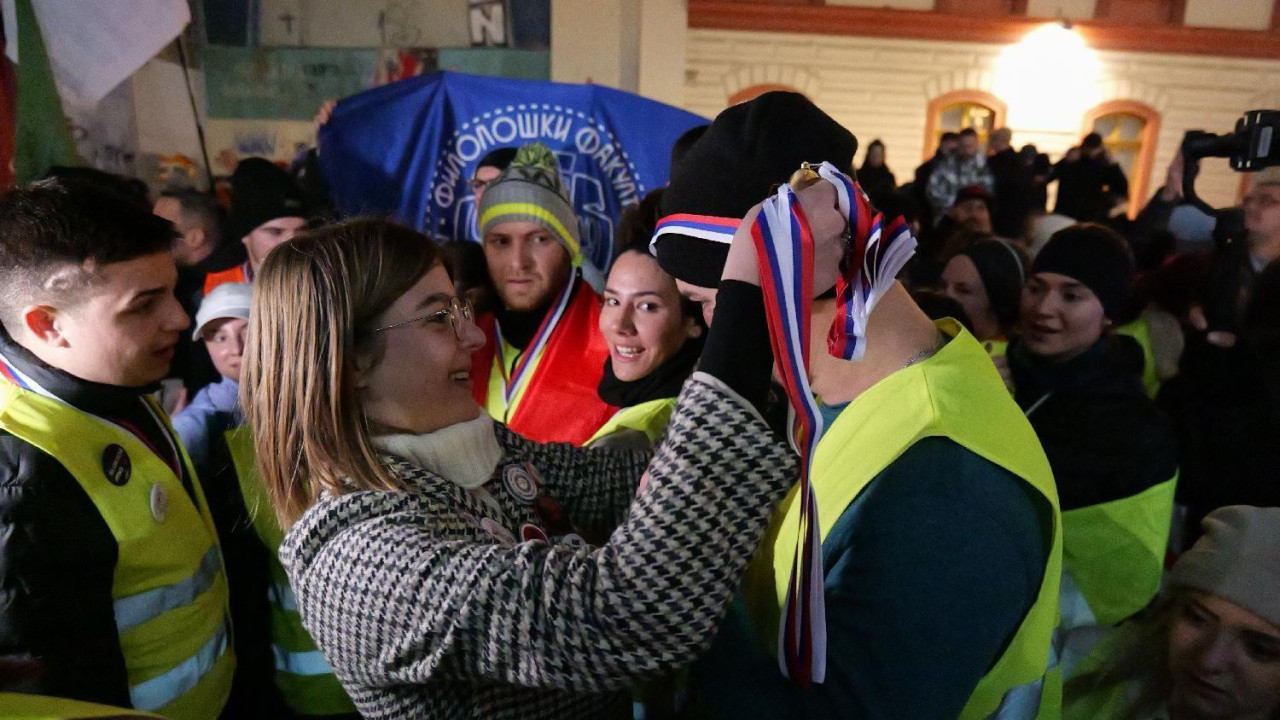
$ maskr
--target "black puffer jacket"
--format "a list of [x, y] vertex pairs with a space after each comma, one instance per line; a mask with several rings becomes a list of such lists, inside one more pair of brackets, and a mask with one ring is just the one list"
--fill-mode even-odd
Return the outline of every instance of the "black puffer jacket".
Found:
[[1177, 470], [1177, 452], [1174, 435], [1168, 423], [1145, 393], [1141, 381], [1142, 353], [1136, 342], [1125, 336], [1105, 337], [1080, 356], [1061, 363], [1046, 363], [1031, 355], [1017, 340], [1009, 347], [1008, 360], [1016, 387], [1015, 396], [1041, 441], [1057, 482], [1063, 512], [1129, 497], [1171, 479]]
[[[112, 595], [113, 574], [118, 555], [115, 539], [86, 492], [60, 462], [25, 441], [0, 430], [0, 659], [39, 661], [41, 672], [21, 686], [12, 689], [130, 707], [128, 684], [115, 623]], [[84, 381], [43, 364], [0, 329], [0, 353], [10, 366], [73, 407], [95, 415], [125, 421], [143, 431], [154, 448], [168, 445], [142, 401], [143, 394], [155, 388], [120, 388]], [[192, 481], [182, 478], [189, 489]]]

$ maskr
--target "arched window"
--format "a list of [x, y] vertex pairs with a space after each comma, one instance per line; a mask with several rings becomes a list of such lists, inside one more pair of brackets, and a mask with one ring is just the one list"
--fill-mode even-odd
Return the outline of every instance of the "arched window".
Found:
[[990, 93], [976, 90], [959, 90], [944, 94], [930, 101], [927, 110], [926, 132], [923, 154], [925, 160], [932, 156], [942, 135], [946, 132], [958, 132], [967, 128], [975, 129], [980, 143], [981, 152], [985, 152], [988, 136], [991, 131], [1003, 125], [1007, 112], [1006, 104]]
[[1148, 197], [1148, 188], [1161, 118], [1156, 110], [1142, 103], [1126, 100], [1115, 100], [1098, 105], [1086, 114], [1085, 132], [1096, 132], [1102, 137], [1104, 145], [1113, 161], [1119, 164], [1129, 181], [1128, 215], [1132, 218], [1143, 207]]
[[732, 106], [753, 100], [764, 93], [773, 91], [800, 92], [797, 88], [786, 85], [770, 83], [749, 86], [741, 89], [731, 95], [728, 99], [728, 106]]

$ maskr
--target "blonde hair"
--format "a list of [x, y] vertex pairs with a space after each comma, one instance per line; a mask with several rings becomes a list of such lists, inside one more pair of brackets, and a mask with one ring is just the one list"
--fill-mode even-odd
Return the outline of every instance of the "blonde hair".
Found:
[[362, 410], [357, 384], [359, 373], [376, 363], [381, 346], [373, 334], [373, 321], [438, 262], [437, 247], [425, 236], [386, 220], [354, 219], [306, 232], [270, 253], [255, 279], [240, 397], [249, 424], [253, 429], [258, 468], [282, 528], [288, 528], [326, 491], [332, 494], [371, 489], [402, 490], [402, 484], [380, 461]]

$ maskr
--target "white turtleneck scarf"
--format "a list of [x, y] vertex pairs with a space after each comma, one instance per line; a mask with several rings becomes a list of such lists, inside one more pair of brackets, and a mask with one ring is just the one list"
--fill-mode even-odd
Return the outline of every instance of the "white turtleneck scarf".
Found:
[[372, 439], [374, 446], [383, 451], [411, 462], [466, 489], [475, 489], [485, 484], [492, 476], [502, 456], [502, 449], [496, 438], [494, 420], [483, 409], [474, 420], [457, 423], [433, 432], [424, 434], [400, 434], [377, 436]]

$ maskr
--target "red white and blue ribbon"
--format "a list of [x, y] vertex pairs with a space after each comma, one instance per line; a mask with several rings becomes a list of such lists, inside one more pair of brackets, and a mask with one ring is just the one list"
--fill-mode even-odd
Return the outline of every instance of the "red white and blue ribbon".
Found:
[[[789, 437], [800, 458], [800, 514], [797, 544], [779, 629], [779, 664], [783, 673], [803, 688], [824, 681], [826, 666], [826, 626], [817, 499], [810, 476], [812, 459], [824, 429], [822, 414], [809, 382], [809, 346], [813, 283], [814, 242], [807, 219], [792, 189], [784, 184], [763, 206], [751, 231], [758, 259], [772, 346], [783, 387], [791, 406]], [[818, 175], [835, 186], [840, 209], [847, 219], [852, 239], [837, 282], [838, 311], [828, 336], [828, 350], [834, 356], [849, 360], [861, 359], [864, 353], [867, 317], [915, 251], [916, 242], [900, 218], [890, 224], [890, 232], [882, 233], [882, 217], [874, 211], [858, 184], [825, 162]]]
[[508, 375], [505, 361], [501, 361], [503, 343], [501, 327], [495, 318], [494, 326], [497, 337], [497, 354], [502, 377], [505, 405], [509, 413], [513, 410], [513, 402], [530, 376], [535, 360], [540, 354], [552, 335], [567, 307], [577, 280], [576, 274], [570, 276], [569, 280], [552, 307], [552, 311], [547, 314], [530, 344], [519, 357]]
[[730, 245], [741, 219], [689, 214], [674, 214], [661, 218], [657, 223], [649, 246], [651, 254], [655, 254], [655, 245], [660, 236], [667, 234], [677, 234]]

